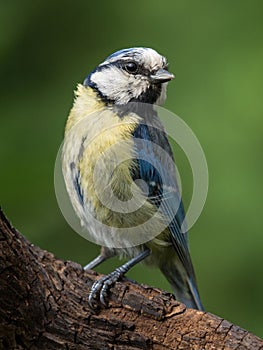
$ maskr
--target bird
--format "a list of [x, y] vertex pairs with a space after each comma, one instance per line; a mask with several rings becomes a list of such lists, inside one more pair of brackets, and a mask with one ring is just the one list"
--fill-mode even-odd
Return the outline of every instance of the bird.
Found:
[[89, 233], [92, 240], [101, 245], [101, 253], [83, 268], [87, 270], [93, 269], [111, 257], [118, 256], [128, 261], [107, 275], [99, 278], [92, 286], [88, 298], [89, 305], [93, 308], [107, 305], [107, 299], [110, 288], [118, 281], [135, 265], [141, 262], [160, 269], [170, 284], [176, 299], [190, 308], [204, 310], [199, 294], [194, 269], [189, 252], [188, 235], [185, 225], [185, 212], [177, 180], [174, 157], [167, 133], [158, 115], [158, 107], [165, 102], [167, 85], [175, 76], [169, 71], [166, 58], [153, 49], [145, 47], [132, 47], [114, 52], [87, 75], [82, 84], [77, 85], [74, 102], [67, 119], [62, 154], [62, 170], [67, 191], [74, 210], [82, 225]]

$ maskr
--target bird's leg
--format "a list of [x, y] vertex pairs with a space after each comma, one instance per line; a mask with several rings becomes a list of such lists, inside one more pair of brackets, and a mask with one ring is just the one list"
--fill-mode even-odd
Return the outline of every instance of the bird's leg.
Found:
[[150, 254], [150, 250], [146, 249], [138, 255], [130, 260], [126, 263], [119, 267], [109, 274], [105, 276], [104, 276], [95, 282], [92, 287], [89, 296], [89, 304], [94, 310], [95, 306], [94, 300], [95, 301], [97, 297], [98, 292], [99, 294], [100, 303], [105, 306], [107, 305], [105, 298], [106, 298], [108, 289], [116, 282], [123, 277], [125, 273], [126, 273], [135, 265], [144, 259]]
[[84, 270], [91, 270], [95, 268], [95, 267], [99, 265], [106, 260], [116, 255], [116, 251], [115, 253], [114, 250], [111, 250], [105, 247], [101, 247], [101, 250], [100, 255], [99, 255], [85, 266], [84, 265]]

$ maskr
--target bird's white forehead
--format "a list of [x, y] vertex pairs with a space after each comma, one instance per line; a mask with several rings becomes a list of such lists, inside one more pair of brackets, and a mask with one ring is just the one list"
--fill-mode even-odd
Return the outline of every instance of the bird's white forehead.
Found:
[[150, 48], [137, 47], [135, 48], [125, 49], [118, 51], [114, 53], [108, 57], [106, 59], [100, 66], [116, 62], [120, 60], [128, 60], [126, 61], [134, 60], [148, 69], [151, 70], [162, 68], [167, 64], [166, 58], [154, 50]]

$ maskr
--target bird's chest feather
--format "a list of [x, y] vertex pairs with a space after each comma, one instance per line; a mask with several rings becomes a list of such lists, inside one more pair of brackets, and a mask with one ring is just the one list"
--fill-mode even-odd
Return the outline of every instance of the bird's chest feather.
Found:
[[[74, 208], [84, 227], [86, 227], [99, 244], [110, 246], [130, 246], [130, 239], [127, 235], [127, 244], [124, 240], [123, 229], [138, 227], [138, 238], [134, 239], [134, 246], [140, 241], [141, 236], [148, 236], [149, 232], [154, 235], [163, 231], [164, 225], [161, 214], [157, 213], [157, 208], [140, 186], [133, 182], [139, 179], [151, 183], [151, 179], [147, 179], [148, 173], [140, 175], [140, 162], [138, 162], [139, 151], [135, 141], [136, 137], [143, 138], [141, 134], [136, 136], [136, 131], [140, 125], [141, 117], [135, 113], [129, 113], [120, 117], [112, 109], [101, 108], [87, 113], [84, 108], [75, 103], [68, 120], [62, 155], [63, 171], [67, 189]], [[143, 157], [150, 157], [151, 153], [143, 151]], [[80, 119], [80, 111], [84, 114]]]

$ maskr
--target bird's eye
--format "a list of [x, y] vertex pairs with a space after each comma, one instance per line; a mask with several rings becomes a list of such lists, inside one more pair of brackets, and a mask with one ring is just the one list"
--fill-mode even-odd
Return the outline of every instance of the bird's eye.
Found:
[[138, 72], [138, 68], [139, 68], [137, 63], [133, 62], [127, 62], [129, 63], [125, 63], [124, 67], [127, 72], [132, 74], [136, 74]]

